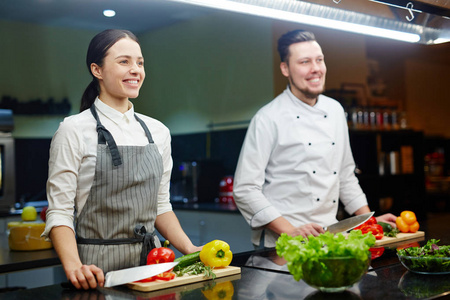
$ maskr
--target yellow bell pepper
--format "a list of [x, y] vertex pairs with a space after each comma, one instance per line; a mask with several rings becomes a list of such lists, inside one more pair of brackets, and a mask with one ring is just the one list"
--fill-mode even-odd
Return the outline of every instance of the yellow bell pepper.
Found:
[[226, 267], [231, 263], [232, 259], [232, 253], [230, 250], [230, 246], [226, 242], [219, 240], [214, 240], [204, 245], [200, 253], [200, 260], [207, 266], [216, 268], [217, 267]]
[[202, 290], [203, 295], [209, 300], [231, 300], [234, 293], [234, 289], [233, 284], [229, 281], [226, 282], [218, 283], [211, 289]]

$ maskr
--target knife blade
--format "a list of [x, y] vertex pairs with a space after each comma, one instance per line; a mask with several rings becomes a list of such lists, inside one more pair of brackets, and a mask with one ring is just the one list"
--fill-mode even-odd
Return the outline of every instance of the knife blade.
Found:
[[168, 263], [161, 263], [157, 264], [134, 267], [120, 270], [107, 272], [105, 276], [105, 282], [104, 287], [110, 287], [128, 283], [147, 278], [160, 274], [173, 268], [179, 263], [177, 262], [172, 262]]
[[348, 218], [341, 221], [328, 226], [329, 227], [324, 227], [324, 230], [329, 232], [334, 233], [344, 232], [352, 229], [362, 224], [368, 220], [369, 218], [373, 216], [374, 212], [364, 214]]

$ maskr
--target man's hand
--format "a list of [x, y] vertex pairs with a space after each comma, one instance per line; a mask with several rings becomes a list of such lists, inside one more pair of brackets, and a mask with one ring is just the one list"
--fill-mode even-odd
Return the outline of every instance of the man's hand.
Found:
[[397, 216], [394, 215], [390, 213], [389, 213], [376, 217], [377, 222], [382, 222], [390, 224], [393, 228], [397, 228], [396, 223]]
[[319, 225], [315, 223], [308, 223], [308, 224], [297, 227], [290, 231], [285, 233], [291, 236], [296, 236], [300, 235], [306, 238], [306, 237], [310, 235], [317, 236], [320, 234], [325, 232], [325, 231], [322, 226]]

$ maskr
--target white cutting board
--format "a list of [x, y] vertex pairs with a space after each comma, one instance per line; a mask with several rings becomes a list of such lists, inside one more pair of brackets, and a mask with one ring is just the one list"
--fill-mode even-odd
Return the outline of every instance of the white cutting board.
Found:
[[[212, 280], [211, 278], [205, 278], [203, 274], [198, 275], [185, 275], [181, 277], [176, 277], [172, 280], [168, 281], [163, 281], [161, 280], [149, 282], [134, 282], [126, 285], [131, 289], [146, 292], [169, 288], [187, 284], [203, 281]], [[228, 266], [229, 267], [215, 269], [212, 271], [216, 274], [216, 278], [218, 278], [238, 274], [242, 271], [240, 267]]]

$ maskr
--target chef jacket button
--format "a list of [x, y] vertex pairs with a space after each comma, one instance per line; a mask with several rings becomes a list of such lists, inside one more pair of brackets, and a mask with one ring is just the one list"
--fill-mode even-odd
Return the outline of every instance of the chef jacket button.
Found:
[[335, 145], [335, 142], [332, 142], [332, 145]]
[[327, 118], [327, 115], [324, 115], [324, 118]]
[[297, 116], [297, 119], [299, 119], [299, 116]]
[[315, 199], [318, 201], [321, 199], [319, 198]]
[[334, 170], [333, 174], [337, 174], [336, 170], [335, 172]]
[[313, 171], [313, 174], [317, 173], [315, 172], [317, 171]]
[[308, 145], [311, 145], [311, 143], [308, 143]]
[[333, 200], [333, 203], [336, 203], [336, 200]]

